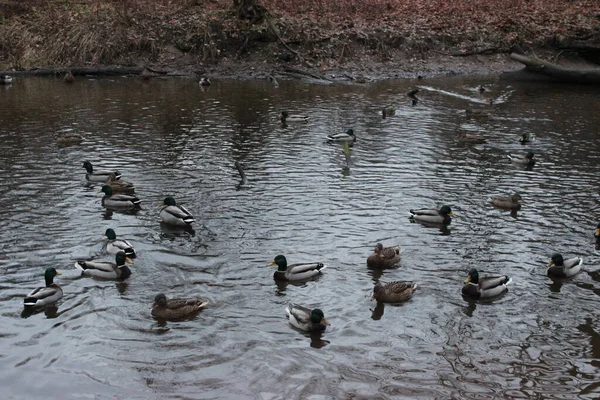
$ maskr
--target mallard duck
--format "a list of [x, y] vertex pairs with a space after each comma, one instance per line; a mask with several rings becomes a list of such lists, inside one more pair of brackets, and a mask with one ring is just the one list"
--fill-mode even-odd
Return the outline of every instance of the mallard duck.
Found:
[[399, 246], [393, 247], [383, 247], [382, 243], [377, 243], [373, 253], [367, 259], [367, 266], [372, 267], [385, 268], [390, 267], [396, 264], [400, 261], [402, 251]]
[[529, 167], [533, 167], [535, 165], [536, 161], [535, 156], [533, 152], [527, 152], [524, 156], [508, 155], [508, 157], [513, 163]]
[[450, 206], [444, 204], [439, 210], [433, 209], [413, 209], [409, 210], [410, 218], [415, 221], [433, 224], [451, 224], [451, 217], [455, 217], [452, 211]]
[[420, 89], [417, 88], [413, 89], [406, 93], [406, 95], [410, 98], [415, 98], [415, 95], [420, 91], [418, 90]]
[[376, 300], [377, 302], [388, 303], [399, 303], [410, 299], [417, 287], [417, 284], [411, 281], [394, 281], [383, 284], [379, 282], [374, 286], [371, 300]]
[[330, 135], [327, 136], [327, 140], [330, 142], [352, 142], [352, 143], [356, 141], [356, 137], [354, 133], [353, 129], [349, 129], [344, 133], [338, 133]]
[[197, 298], [181, 299], [169, 299], [162, 293], [155, 296], [154, 302], [152, 308], [151, 315], [159, 319], [180, 319], [192, 316], [207, 306], [208, 302], [202, 300]]
[[111, 187], [113, 193], [119, 193], [131, 195], [135, 194], [135, 189], [133, 184], [121, 179], [117, 179], [115, 174], [111, 172], [106, 182], [107, 185]]
[[109, 239], [106, 245], [106, 249], [107, 253], [115, 255], [122, 250], [125, 253], [126, 257], [132, 258], [136, 258], [135, 250], [131, 244], [126, 240], [122, 239], [118, 239], [114, 230], [109, 228], [106, 231], [104, 235]]
[[93, 165], [89, 161], [85, 161], [82, 166], [87, 170], [86, 177], [87, 181], [100, 182], [105, 182], [109, 179], [109, 175], [112, 173], [114, 174], [116, 179], [120, 179], [121, 175], [118, 171], [104, 170], [94, 170]]
[[13, 82], [13, 78], [11, 76], [7, 75], [2, 75], [4, 76], [0, 76], [0, 84], [11, 84]]
[[308, 263], [288, 265], [286, 257], [282, 255], [277, 255], [272, 262], [268, 264], [269, 266], [273, 265], [277, 265], [278, 269], [274, 274], [274, 279], [285, 281], [298, 281], [308, 279], [320, 274], [327, 266], [322, 263]]
[[514, 193], [513, 195], [507, 196], [495, 196], [491, 197], [491, 201], [492, 205], [499, 208], [510, 209], [519, 209], [521, 206], [521, 201], [522, 199], [519, 193]]
[[548, 265], [547, 275], [552, 278], [570, 278], [574, 276], [580, 272], [582, 266], [583, 260], [579, 257], [575, 257], [568, 259], [564, 260], [562, 255], [558, 253], [552, 254], [551, 260]]
[[484, 86], [483, 85], [479, 85], [477, 88], [477, 90], [481, 93], [485, 92], [486, 90]]
[[393, 107], [388, 107], [390, 108], [383, 108], [382, 111], [382, 118], [384, 119], [389, 116], [394, 116], [396, 111]]
[[290, 116], [287, 110], [282, 110], [280, 114], [280, 121], [283, 123], [307, 123], [309, 119], [309, 117], [308, 116], [298, 115], [294, 115]]
[[457, 135], [457, 138], [459, 142], [472, 143], [479, 144], [486, 143], [487, 139], [483, 137], [483, 136], [470, 134], [465, 132], [459, 131]]
[[491, 114], [488, 110], [476, 109], [471, 109], [469, 108], [465, 110], [465, 116], [468, 118], [476, 118], [474, 119], [480, 118], [482, 119], [489, 118]]
[[523, 133], [519, 139], [519, 141], [521, 144], [525, 144], [529, 143], [535, 139], [535, 138], [534, 134], [525, 132], [527, 133]]
[[71, 71], [67, 71], [63, 79], [65, 83], [72, 83], [76, 80], [75, 79]]
[[475, 298], [477, 299], [494, 297], [502, 294], [508, 290], [507, 286], [512, 280], [507, 276], [493, 276], [480, 278], [477, 269], [471, 269], [468, 273], [465, 283], [462, 289], [462, 294], [466, 296]]
[[134, 196], [125, 194], [114, 194], [111, 186], [107, 185], [103, 185], [101, 190], [105, 195], [102, 199], [102, 203], [103, 207], [113, 209], [125, 209], [140, 208], [140, 204], [142, 200]]
[[192, 214], [184, 207], [180, 205], [177, 205], [173, 197], [166, 197], [162, 205], [166, 205], [161, 210], [159, 215], [164, 223], [172, 225], [182, 226], [186, 227], [191, 225], [195, 220]]
[[29, 307], [40, 307], [55, 303], [63, 297], [63, 291], [58, 285], [53, 282], [54, 277], [62, 274], [54, 268], [47, 268], [44, 275], [46, 286], [44, 287], [38, 287], [27, 295], [24, 300], [24, 306]]
[[80, 270], [81, 270], [83, 275], [99, 278], [108, 279], [126, 279], [131, 276], [131, 271], [125, 263], [131, 264], [132, 262], [122, 250], [116, 254], [115, 259], [116, 263], [88, 261], [79, 261], [75, 262], [75, 267]]
[[210, 78], [202, 77], [199, 82], [199, 85], [202, 86], [210, 86], [211, 84]]
[[314, 331], [320, 332], [324, 331], [329, 323], [325, 318], [322, 310], [318, 309], [312, 309], [292, 303], [289, 303], [285, 310], [289, 323], [296, 328], [307, 332]]
[[82, 142], [83, 138], [81, 135], [71, 132], [72, 133], [67, 133], [59, 135], [56, 140], [57, 144], [64, 147], [79, 144]]

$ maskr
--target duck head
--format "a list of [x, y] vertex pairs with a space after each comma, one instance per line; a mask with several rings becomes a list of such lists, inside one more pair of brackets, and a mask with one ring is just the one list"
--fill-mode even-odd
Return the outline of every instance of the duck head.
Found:
[[93, 166], [90, 161], [86, 161], [84, 162], [83, 163], [83, 167], [86, 169], [87, 173], [92, 174], [93, 172]]
[[455, 216], [452, 211], [450, 206], [446, 205], [444, 205], [439, 209], [440, 214], [444, 215], [448, 215], [452, 217], [456, 217]]
[[104, 235], [105, 236], [110, 240], [115, 240], [116, 238], [116, 234], [114, 230], [109, 228], [110, 229], [107, 229]]
[[102, 192], [107, 196], [112, 196], [113, 192], [112, 188], [108, 185], [103, 185], [101, 189], [101, 193]]
[[328, 325], [329, 325], [329, 322], [325, 319], [323, 311], [319, 309], [314, 309], [311, 311], [310, 318], [312, 323], [314, 324], [318, 324], [323, 326], [323, 328]]
[[465, 283], [469, 283], [478, 284], [479, 282], [479, 278], [478, 271], [475, 269], [471, 269], [468, 273], [467, 277], [464, 282]]
[[277, 255], [274, 259], [273, 261], [268, 264], [269, 266], [276, 265], [278, 266], [278, 271], [286, 271], [287, 269], [287, 261], [285, 256], [281, 255]]
[[165, 295], [166, 294], [161, 293], [159, 294], [157, 294], [154, 299], [154, 305], [156, 305], [162, 307], [166, 307], [167, 305], [167, 299]]
[[564, 260], [562, 255], [558, 253], [554, 253], [556, 254], [553, 254], [550, 261], [547, 265], [549, 267], [554, 266], [552, 265], [559, 266], [563, 266]]
[[133, 263], [131, 259], [129, 259], [123, 251], [119, 251], [116, 255], [115, 258], [117, 266], [120, 267], [125, 265], [125, 263], [131, 264]]
[[171, 206], [176, 206], [176, 202], [173, 197], [169, 197], [171, 196], [165, 198], [162, 205]]
[[44, 277], [45, 277], [46, 286], [50, 286], [53, 284], [53, 280], [57, 275], [61, 275], [60, 271], [59, 273], [55, 268], [47, 268], [45, 271]]

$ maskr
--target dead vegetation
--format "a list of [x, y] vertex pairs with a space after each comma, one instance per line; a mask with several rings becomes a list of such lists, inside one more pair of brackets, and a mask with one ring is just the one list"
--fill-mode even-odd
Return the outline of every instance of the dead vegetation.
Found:
[[265, 18], [252, 20], [238, 18], [240, 0], [234, 5], [234, 0], [30, 0], [26, 2], [0, 0], [0, 68], [7, 69], [13, 68], [90, 66], [118, 64], [125, 65], [155, 64], [160, 65], [187, 65], [193, 69], [225, 60], [256, 59], [272, 63], [299, 62], [323, 68], [333, 68], [355, 59], [386, 61], [406, 57], [426, 57], [432, 54], [459, 56], [508, 52], [516, 47], [547, 48], [565, 51], [583, 51], [592, 54], [600, 52], [600, 3], [596, 0], [485, 0], [450, 2], [443, 0], [317, 0], [292, 1], [261, 0]]

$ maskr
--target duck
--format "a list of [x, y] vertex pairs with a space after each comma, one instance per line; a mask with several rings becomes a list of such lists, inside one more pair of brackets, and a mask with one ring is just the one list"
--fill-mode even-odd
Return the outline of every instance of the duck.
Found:
[[159, 214], [163, 222], [167, 224], [172, 225], [187, 227], [191, 225], [195, 220], [192, 214], [184, 207], [180, 205], [177, 205], [173, 197], [166, 197], [161, 205], [166, 205], [161, 210]]
[[140, 77], [144, 80], [148, 80], [151, 78], [156, 76], [156, 74], [152, 72], [145, 68], [144, 68], [142, 72], [140, 73]]
[[199, 82], [199, 85], [202, 86], [210, 86], [211, 84], [210, 78], [202, 77]]
[[41, 307], [55, 303], [63, 297], [63, 289], [52, 281], [57, 276], [62, 274], [54, 268], [47, 268], [44, 275], [46, 284], [45, 287], [39, 287], [35, 289], [26, 296], [24, 300], [24, 307]]
[[111, 209], [127, 209], [140, 208], [140, 204], [142, 200], [133, 195], [121, 194], [113, 194], [113, 189], [108, 184], [103, 185], [101, 191], [105, 194], [101, 201], [103, 207]]
[[480, 109], [473, 109], [467, 108], [465, 111], [465, 116], [468, 118], [476, 118], [474, 119], [480, 118], [482, 119], [490, 117], [491, 113], [489, 111]]
[[391, 267], [399, 262], [401, 257], [402, 250], [399, 246], [391, 247], [383, 247], [382, 243], [377, 243], [372, 254], [367, 258], [367, 266], [375, 268], [386, 268]]
[[519, 209], [521, 206], [521, 201], [522, 199], [520, 193], [515, 193], [509, 196], [492, 196], [491, 201], [492, 205], [499, 208], [510, 209]]
[[298, 115], [294, 115], [290, 116], [288, 111], [286, 110], [282, 110], [280, 114], [280, 119], [281, 123], [307, 123], [309, 119], [309, 117], [308, 116]]
[[127, 263], [131, 264], [132, 262], [123, 251], [119, 251], [115, 256], [115, 263], [92, 261], [79, 261], [75, 262], [75, 267], [82, 271], [82, 274], [87, 276], [105, 279], [119, 279], [124, 280], [131, 276], [131, 271], [126, 264]]
[[93, 165], [88, 161], [83, 162], [83, 166], [86, 170], [86, 180], [94, 182], [106, 182], [109, 178], [109, 176], [112, 172], [115, 176], [115, 179], [120, 179], [121, 175], [118, 171], [106, 170], [94, 170]]
[[63, 79], [65, 83], [73, 83], [75, 80], [74, 76], [71, 71], [67, 71]]
[[570, 278], [574, 276], [580, 272], [584, 260], [580, 257], [574, 257], [564, 260], [562, 254], [556, 253], [552, 255], [550, 262], [546, 265], [548, 266], [547, 275], [552, 278]]
[[310, 332], [323, 332], [330, 323], [325, 319], [323, 311], [317, 308], [312, 309], [296, 304], [290, 302], [286, 307], [285, 310], [289, 323], [294, 327], [303, 331]]
[[115, 255], [122, 250], [129, 259], [136, 258], [136, 254], [135, 250], [131, 244], [127, 240], [121, 239], [117, 239], [116, 232], [110, 228], [105, 231], [104, 237], [105, 235], [108, 239], [106, 246], [106, 250], [108, 254]]
[[492, 276], [479, 278], [478, 270], [473, 268], [469, 271], [462, 288], [462, 294], [468, 297], [479, 299], [490, 298], [498, 296], [504, 293], [508, 290], [507, 285], [511, 283], [512, 279], [506, 275], [498, 276]]
[[534, 134], [525, 132], [527, 133], [523, 133], [519, 139], [519, 141], [521, 144], [525, 144], [529, 143], [535, 139], [535, 138]]
[[382, 119], [384, 119], [389, 116], [394, 116], [396, 111], [395, 108], [391, 107], [387, 107], [389, 108], [383, 108], [382, 111]]
[[191, 316], [197, 313], [207, 306], [209, 303], [198, 298], [178, 299], [168, 299], [165, 294], [161, 293], [155, 296], [151, 313], [155, 318], [168, 320], [171, 319], [179, 319]]
[[375, 300], [382, 303], [399, 303], [410, 299], [417, 287], [417, 284], [411, 281], [391, 281], [393, 282], [383, 283], [379, 282], [375, 284], [371, 300]]
[[488, 142], [487, 141], [487, 139], [480, 135], [475, 135], [460, 131], [457, 135], [457, 138], [459, 142], [470, 143], [480, 144]]
[[439, 210], [433, 209], [413, 209], [409, 210], [410, 216], [409, 218], [417, 222], [420, 222], [434, 224], [442, 224], [446, 225], [451, 223], [451, 217], [455, 217], [454, 213], [452, 212], [451, 207], [447, 205], [443, 205]]
[[62, 134], [57, 137], [56, 141], [59, 146], [65, 147], [79, 144], [83, 141], [83, 137], [77, 133], [71, 132], [69, 133]]
[[112, 188], [113, 193], [119, 193], [131, 195], [135, 194], [135, 188], [133, 184], [127, 181], [121, 179], [117, 179], [115, 173], [111, 172], [108, 177], [106, 184]]
[[407, 97], [411, 98], [415, 98], [416, 94], [420, 91], [419, 90], [418, 88], [414, 88], [406, 93]]
[[533, 167], [535, 165], [536, 161], [535, 156], [533, 152], [527, 152], [524, 156], [508, 155], [508, 157], [513, 163], [529, 167]]
[[7, 75], [2, 75], [4, 76], [0, 76], [0, 84], [12, 84], [13, 80], [13, 78], [11, 76]]
[[321, 274], [323, 270], [328, 267], [322, 263], [316, 263], [318, 262], [287, 265], [287, 258], [282, 255], [277, 255], [268, 265], [270, 266], [277, 265], [278, 269], [274, 274], [274, 279], [281, 281], [296, 281], [305, 280]]
[[354, 133], [353, 129], [349, 129], [344, 133], [338, 133], [330, 135], [327, 136], [327, 140], [330, 142], [352, 142], [352, 143], [356, 142], [356, 136]]

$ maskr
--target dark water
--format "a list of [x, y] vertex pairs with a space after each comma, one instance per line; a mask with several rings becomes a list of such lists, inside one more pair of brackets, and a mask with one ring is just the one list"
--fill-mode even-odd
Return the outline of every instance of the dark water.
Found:
[[[593, 234], [598, 218], [600, 163], [600, 91], [596, 88], [510, 84], [491, 78], [385, 82], [366, 86], [320, 85], [284, 81], [278, 89], [265, 82], [218, 81], [206, 91], [187, 78], [142, 82], [135, 79], [80, 80], [69, 86], [58, 80], [24, 78], [0, 90], [0, 214], [3, 222], [0, 237], [0, 337], [0, 383], [3, 398], [191, 399], [492, 398], [598, 398], [600, 394], [600, 276]], [[125, 284], [80, 277], [72, 264], [78, 258], [104, 258], [102, 233], [110, 226], [134, 244], [139, 255]], [[104, 212], [98, 186], [85, 185], [83, 161], [119, 169], [145, 203], [137, 215]], [[151, 301], [156, 293], [207, 298], [211, 306], [191, 321], [161, 324], [150, 317]], [[507, 294], [493, 303], [468, 303], [459, 293], [467, 270], [476, 267], [484, 274], [509, 274], [514, 279]], [[276, 285], [266, 264], [281, 252], [292, 262], [324, 261], [329, 267], [321, 278], [301, 285]], [[22, 296], [43, 283], [43, 269], [53, 266], [64, 273], [56, 279], [66, 294], [57, 306], [33, 315], [22, 315]], [[289, 301], [322, 308], [332, 325], [323, 335], [305, 335], [289, 327], [283, 309]], [[376, 280], [415, 280], [420, 286], [413, 299], [402, 305], [380, 307], [368, 299]], [[169, 194], [197, 215], [195, 234], [161, 228], [158, 204]], [[408, 222], [407, 209], [451, 204], [456, 215], [448, 233]], [[545, 265], [556, 251], [584, 257], [584, 271], [569, 282], [555, 284], [545, 276]], [[378, 241], [404, 247], [400, 268], [371, 272], [364, 262]], [[490, 207], [489, 196], [519, 191], [526, 203], [516, 215]], [[341, 146], [325, 143], [324, 136], [352, 127], [359, 139], [347, 156]], [[467, 119], [462, 111], [489, 98], [497, 100], [491, 118]], [[540, 161], [531, 171], [509, 164], [506, 156], [532, 149]], [[282, 109], [311, 116], [309, 124], [281, 127], [276, 114]], [[487, 136], [487, 144], [467, 144], [456, 141], [456, 128]], [[68, 131], [83, 135], [82, 145], [59, 147], [55, 137]], [[413, 107], [403, 93], [419, 84], [419, 103]], [[249, 181], [240, 187], [234, 161], [244, 164]], [[516, 140], [524, 131], [537, 134], [534, 144], [523, 146]], [[389, 104], [397, 109], [395, 116], [382, 120], [379, 111]], [[489, 90], [481, 95], [474, 88], [483, 83]]]

